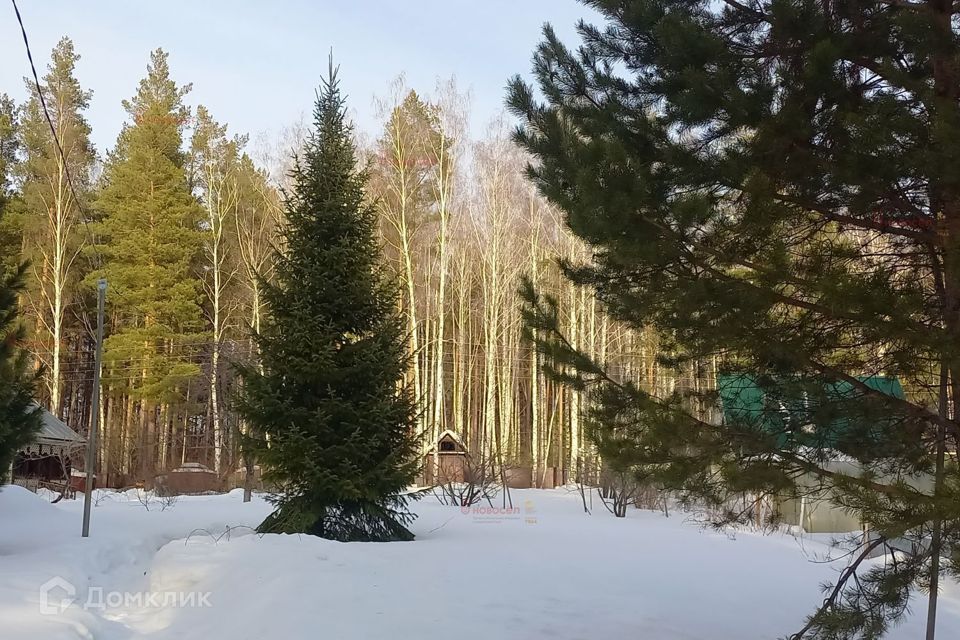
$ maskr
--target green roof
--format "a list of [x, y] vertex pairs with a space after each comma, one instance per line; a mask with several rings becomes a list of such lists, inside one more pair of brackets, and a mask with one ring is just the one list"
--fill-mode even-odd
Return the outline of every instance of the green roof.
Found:
[[[789, 443], [824, 447], [835, 446], [841, 439], [860, 437], [877, 438], [895, 422], [877, 402], [861, 401], [867, 395], [846, 381], [815, 386], [798, 380], [766, 378], [761, 385], [756, 376], [741, 374], [718, 374], [717, 383], [725, 423], [746, 425], [761, 429], [777, 436], [779, 446], [785, 446]], [[904, 399], [903, 387], [896, 378], [881, 376], [857, 376], [858, 380], [870, 388], [896, 398]]]

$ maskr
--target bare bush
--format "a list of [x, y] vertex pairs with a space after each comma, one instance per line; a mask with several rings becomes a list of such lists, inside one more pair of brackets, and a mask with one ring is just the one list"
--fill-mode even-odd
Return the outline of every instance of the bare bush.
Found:
[[601, 475], [601, 485], [598, 489], [598, 493], [603, 503], [614, 516], [620, 518], [625, 517], [628, 505], [635, 501], [641, 490], [641, 485], [630, 471], [615, 471], [607, 468]]
[[578, 492], [580, 496], [585, 513], [591, 516], [591, 511], [593, 503], [592, 496], [591, 483], [588, 483], [588, 479], [594, 479], [598, 470], [595, 460], [592, 459], [585, 463], [583, 458], [577, 457], [577, 463], [576, 484]]
[[441, 504], [460, 507], [468, 507], [479, 503], [484, 500], [492, 507], [492, 500], [500, 494], [501, 488], [501, 477], [492, 458], [481, 455], [475, 456], [467, 453], [464, 458], [463, 481], [441, 478], [441, 483], [433, 487], [433, 493]]
[[121, 488], [113, 489], [104, 488], [102, 489], [93, 490], [93, 506], [98, 507], [103, 502], [114, 502], [116, 501], [115, 497], [125, 494], [125, 490]]
[[669, 511], [668, 494], [660, 488], [652, 484], [638, 482], [638, 489], [634, 497], [633, 502], [634, 506], [639, 509], [655, 511], [662, 511], [665, 517], [669, 517]]
[[178, 496], [171, 494], [161, 494], [138, 487], [135, 491], [138, 502], [149, 512], [152, 508], [158, 508], [161, 512], [173, 507], [178, 502]]

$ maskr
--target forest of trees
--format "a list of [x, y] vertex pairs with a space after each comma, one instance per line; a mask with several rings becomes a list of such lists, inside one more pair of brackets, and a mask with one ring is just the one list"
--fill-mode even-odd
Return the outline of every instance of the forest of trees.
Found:
[[[43, 370], [39, 401], [82, 434], [89, 426], [97, 278], [108, 279], [99, 468], [107, 485], [125, 486], [186, 462], [201, 462], [225, 478], [239, 469], [241, 421], [231, 405], [238, 384], [234, 364], [256, 362], [256, 348], [250, 336], [263, 322], [262, 286], [272, 278], [271, 253], [284, 226], [283, 203], [294, 156], [301, 147], [302, 126], [277, 124], [282, 134], [254, 138], [228, 129], [203, 105], [190, 106], [190, 83], [178, 83], [162, 49], [151, 54], [144, 77], [123, 104], [127, 116], [114, 147], [95, 150], [86, 113], [94, 89], [81, 86], [74, 72], [80, 54], [66, 37], [54, 49], [40, 81], [46, 107], [64, 152], [58, 151], [32, 78], [25, 80], [30, 96], [23, 105], [0, 95], [0, 147], [9, 198], [0, 233], [6, 271], [25, 258], [30, 264], [21, 304], [30, 350]], [[382, 131], [357, 142], [369, 178], [368, 195], [377, 212], [385, 258], [402, 285], [401, 310], [406, 317], [411, 364], [407, 379], [418, 401], [418, 434], [425, 449], [446, 429], [460, 435], [471, 450], [497, 456], [504, 464], [532, 467], [538, 480], [549, 470], [560, 478], [581, 468], [596, 468], [595, 453], [584, 433], [581, 395], [542, 374], [535, 349], [524, 339], [518, 292], [522, 275], [559, 300], [570, 340], [652, 391], [710, 383], [709, 365], [677, 374], [656, 364], [657, 341], [653, 333], [632, 331], [604, 316], [588, 289], [572, 286], [555, 267], [558, 257], [574, 261], [587, 256], [585, 246], [568, 231], [561, 213], [539, 196], [523, 174], [528, 159], [514, 143], [505, 115], [490, 122], [480, 140], [470, 138], [470, 96], [449, 79], [424, 92], [411, 89], [399, 77], [378, 101]]]
[[[698, 511], [713, 527], [780, 525], [792, 499], [803, 530], [806, 499], [829, 502], [860, 525], [848, 563], [795, 638], [879, 638], [904, 618], [917, 591], [927, 593], [927, 639], [934, 638], [941, 577], [960, 577], [960, 408], [960, 39], [953, 2], [676, 2], [672, 0], [583, 0], [605, 18], [605, 28], [579, 23], [580, 46], [570, 49], [548, 24], [533, 57], [533, 82], [511, 79], [506, 103], [519, 126], [503, 113], [479, 129], [471, 121], [470, 95], [452, 79], [417, 88], [398, 78], [377, 98], [379, 129], [355, 136], [333, 64], [318, 96], [312, 125], [277, 123], [279, 135], [237, 133], [198, 104], [162, 49], [151, 53], [144, 77], [123, 103], [127, 118], [112, 149], [96, 149], [86, 114], [94, 93], [75, 78], [79, 54], [67, 37], [58, 42], [41, 79], [27, 78], [24, 104], [0, 95], [0, 328], [9, 334], [0, 345], [25, 344], [40, 376], [37, 400], [80, 432], [101, 423], [97, 465], [100, 486], [130, 486], [188, 462], [206, 464], [228, 486], [250, 481], [255, 452], [277, 507], [259, 530], [310, 533], [343, 540], [409, 540], [406, 490], [430, 448], [450, 431], [483, 470], [446, 485], [509, 484], [507, 471], [529, 469], [534, 487], [578, 481], [586, 512], [588, 485], [619, 518], [645, 498]], [[95, 283], [108, 280], [100, 416], [93, 416]], [[29, 397], [26, 362], [4, 374], [19, 384], [21, 406]]]

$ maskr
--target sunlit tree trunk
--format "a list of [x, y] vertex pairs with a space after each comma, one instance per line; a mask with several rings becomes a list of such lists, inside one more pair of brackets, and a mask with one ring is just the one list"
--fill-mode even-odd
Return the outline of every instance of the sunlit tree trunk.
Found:
[[[30, 87], [30, 96], [23, 108], [20, 126], [20, 141], [25, 156], [17, 168], [21, 180], [24, 206], [24, 249], [33, 266], [33, 281], [28, 290], [29, 309], [41, 348], [40, 359], [47, 367], [46, 376], [49, 409], [56, 415], [64, 416], [64, 348], [67, 342], [67, 310], [81, 274], [77, 273], [76, 264], [86, 240], [75, 228], [81, 223], [80, 206], [75, 196], [84, 197], [89, 184], [89, 174], [94, 161], [93, 149], [89, 141], [90, 128], [82, 115], [89, 105], [91, 93], [82, 89], [73, 74], [78, 57], [69, 38], [62, 38], [53, 50], [48, 70], [41, 80], [40, 89], [47, 108], [45, 113], [37, 88]], [[51, 122], [57, 139], [50, 132]]]
[[422, 382], [423, 358], [421, 351], [421, 329], [418, 317], [417, 276], [414, 260], [416, 236], [420, 224], [417, 200], [424, 186], [424, 172], [420, 171], [423, 158], [419, 153], [423, 142], [412, 119], [418, 114], [411, 113], [419, 104], [415, 94], [406, 93], [401, 78], [395, 83], [393, 99], [380, 106], [387, 118], [386, 132], [381, 142], [381, 162], [385, 165], [380, 173], [381, 179], [378, 183], [384, 192], [377, 200], [382, 219], [392, 231], [385, 239], [396, 249], [404, 291], [404, 310], [408, 325], [410, 356], [409, 376], [418, 408], [417, 434], [426, 448], [429, 444], [423, 439], [426, 420], [429, 414], [424, 409], [423, 386]]
[[209, 303], [209, 317], [211, 332], [211, 356], [209, 374], [210, 399], [213, 434], [214, 471], [219, 475], [223, 472], [224, 437], [221, 410], [220, 390], [221, 378], [221, 353], [232, 313], [236, 305], [236, 300], [228, 300], [227, 289], [235, 278], [236, 270], [228, 256], [229, 248], [227, 236], [230, 219], [234, 218], [239, 203], [236, 176], [229, 174], [232, 168], [224, 166], [223, 158], [210, 158], [204, 168], [205, 195], [204, 204], [209, 226], [205, 250], [207, 259], [207, 277], [203, 280]]
[[[249, 333], [243, 343], [248, 354], [263, 371], [254, 336], [260, 332], [263, 312], [262, 291], [262, 280], [269, 280], [272, 274], [272, 258], [274, 246], [279, 244], [279, 232], [283, 226], [283, 212], [277, 191], [268, 181], [266, 173], [258, 170], [245, 155], [240, 161], [239, 176], [240, 182], [238, 204], [233, 210], [234, 216], [233, 220], [240, 267], [240, 279], [246, 291], [246, 317]], [[244, 502], [249, 502], [252, 498], [255, 469], [255, 460], [244, 448], [241, 452], [244, 469]], [[238, 425], [241, 437], [248, 435], [248, 426], [241, 421]]]

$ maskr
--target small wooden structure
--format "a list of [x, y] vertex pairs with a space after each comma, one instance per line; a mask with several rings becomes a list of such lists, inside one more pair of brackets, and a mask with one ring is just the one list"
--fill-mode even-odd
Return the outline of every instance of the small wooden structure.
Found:
[[180, 495], [199, 494], [219, 491], [221, 487], [220, 479], [214, 471], [197, 462], [189, 462], [167, 472], [157, 475], [154, 479], [154, 489], [161, 495]]
[[426, 485], [433, 485], [454, 482], [464, 482], [467, 468], [467, 457], [468, 451], [459, 436], [450, 430], [445, 430], [439, 437], [425, 452], [423, 470], [424, 481]]
[[71, 480], [73, 461], [79, 458], [86, 444], [85, 439], [72, 429], [67, 424], [45, 409], [41, 408], [42, 422], [41, 429], [34, 439], [17, 452], [12, 467], [12, 483], [35, 491], [39, 488], [46, 488], [56, 492], [64, 492], [71, 498]]

